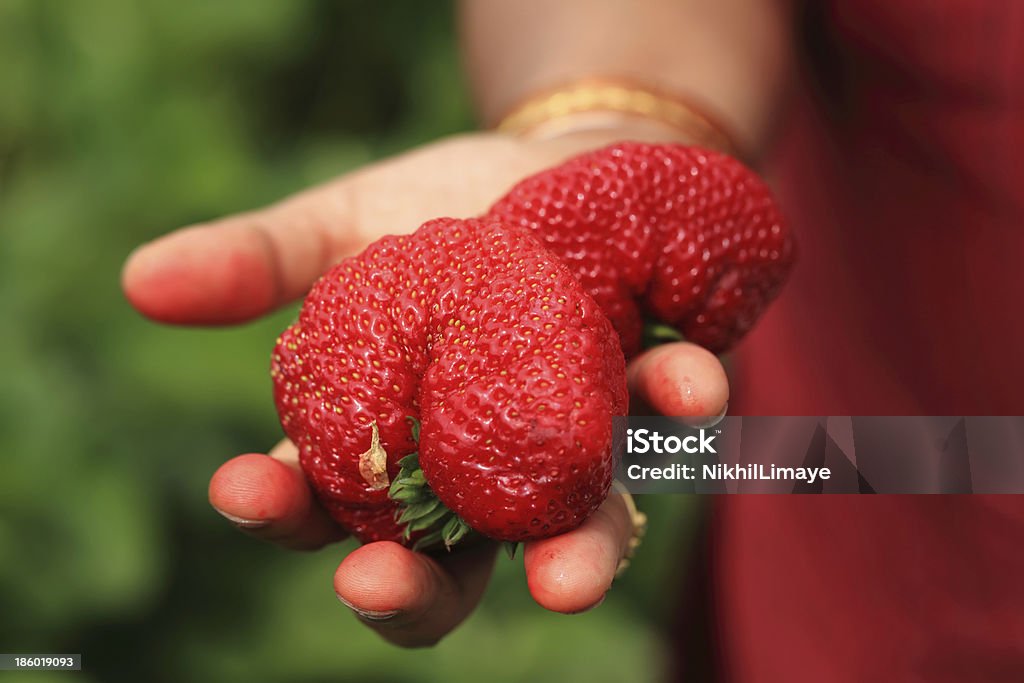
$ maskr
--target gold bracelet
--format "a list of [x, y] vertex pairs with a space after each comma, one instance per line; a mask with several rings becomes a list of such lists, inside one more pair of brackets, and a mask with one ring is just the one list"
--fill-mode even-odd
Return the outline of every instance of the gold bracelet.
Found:
[[623, 574], [628, 567], [647, 530], [647, 516], [638, 510], [633, 497], [622, 483], [618, 481], [613, 481], [613, 488], [622, 498], [627, 508], [632, 526], [632, 533], [627, 545], [624, 555], [620, 560], [616, 569], [615, 575], [616, 579]]
[[697, 143], [739, 157], [731, 136], [707, 114], [691, 103], [675, 95], [624, 80], [602, 79], [586, 79], [558, 88], [537, 93], [525, 99], [501, 119], [495, 129], [516, 135], [545, 136], [552, 135], [575, 126], [575, 122], [567, 124], [568, 119], [579, 114], [625, 114], [656, 121], [675, 129]]

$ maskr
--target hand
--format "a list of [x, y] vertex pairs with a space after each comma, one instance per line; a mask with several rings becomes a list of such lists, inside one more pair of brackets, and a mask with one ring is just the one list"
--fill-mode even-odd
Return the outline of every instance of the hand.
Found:
[[[488, 133], [454, 137], [357, 171], [268, 208], [177, 231], [135, 251], [124, 268], [123, 285], [127, 297], [140, 312], [159, 321], [188, 324], [221, 324], [247, 321], [303, 295], [314, 280], [334, 262], [385, 234], [407, 232], [434, 216], [477, 216], [518, 180], [577, 153], [621, 139], [667, 139], [665, 132], [641, 123], [613, 130], [571, 134], [547, 141], [526, 141]], [[389, 641], [402, 646], [432, 645], [464, 619], [480, 599], [493, 566], [496, 544], [486, 543], [441, 556], [415, 553], [391, 542], [377, 542], [355, 549], [340, 565], [333, 580], [338, 598]], [[224, 464], [210, 480], [210, 501], [216, 509], [246, 533], [295, 549], [313, 549], [345, 537], [314, 499], [299, 468], [296, 448], [286, 439], [268, 455], [244, 454]], [[558, 612], [575, 613], [597, 606], [604, 598], [633, 529], [623, 498], [615, 493], [580, 528], [559, 536], [526, 544], [524, 558], [530, 592], [540, 605]], [[714, 355], [692, 344], [678, 343], [656, 348], [631, 362], [628, 374], [633, 403], [666, 415], [715, 416], [725, 410], [729, 390], [724, 370]]]

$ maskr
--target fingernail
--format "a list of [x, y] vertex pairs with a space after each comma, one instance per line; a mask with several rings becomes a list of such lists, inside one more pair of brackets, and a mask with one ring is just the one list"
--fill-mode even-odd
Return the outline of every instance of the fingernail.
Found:
[[264, 527], [270, 524], [270, 520], [252, 520], [239, 517], [226, 512], [214, 506], [215, 511], [222, 516], [237, 526], [247, 529], [255, 529]]
[[336, 593], [336, 596], [340, 602], [351, 610], [361, 619], [374, 622], [380, 622], [389, 620], [395, 617], [400, 612], [397, 610], [388, 610], [382, 611], [366, 610], [358, 608], [346, 600], [339, 594]]

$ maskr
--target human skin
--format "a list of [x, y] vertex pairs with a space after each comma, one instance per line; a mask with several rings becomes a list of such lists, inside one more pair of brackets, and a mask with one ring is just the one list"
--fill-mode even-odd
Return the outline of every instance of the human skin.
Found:
[[[621, 116], [595, 130], [580, 130], [541, 140], [486, 132], [451, 137], [366, 167], [263, 209], [185, 228], [136, 249], [125, 264], [122, 280], [126, 297], [144, 315], [166, 323], [213, 325], [247, 322], [301, 297], [330, 264], [357, 252], [382, 235], [409, 232], [431, 217], [478, 215], [520, 179], [581, 152], [626, 139], [656, 142], [696, 142], [656, 122]], [[637, 3], [583, 0], [507, 3], [483, 1], [466, 3], [461, 16], [467, 57], [483, 115], [489, 119], [531, 90], [594, 74], [624, 74], [677, 91], [696, 93], [731, 129], [742, 147], [756, 154], [770, 126], [771, 90], [786, 62], [771, 27], [782, 26], [775, 3], [708, 3], [649, 0], [636, 12]], [[404, 647], [436, 643], [472, 611], [486, 587], [495, 556], [495, 544], [486, 543], [441, 556], [416, 553], [389, 541], [359, 546], [341, 562], [333, 581], [339, 599], [386, 639]], [[208, 493], [214, 508], [247, 534], [294, 549], [316, 549], [345, 536], [316, 502], [299, 467], [295, 446], [285, 439], [265, 455], [251, 452], [228, 461], [212, 476]], [[556, 612], [577, 613], [597, 606], [604, 598], [633, 530], [624, 501], [614, 493], [580, 528], [562, 535], [525, 544], [524, 559], [529, 590], [539, 605]], [[730, 389], [719, 359], [697, 345], [677, 343], [661, 346], [634, 359], [627, 370], [632, 404], [660, 413], [701, 418], [724, 412]], [[596, 54], [592, 46], [612, 28], [628, 37], [612, 55]], [[529, 52], [539, 46], [552, 52], [551, 59], [539, 60]], [[708, 64], [722, 65], [717, 78], [707, 76]], [[502, 38], [510, 33], [532, 37], [518, 42]], [[560, 25], [571, 40], [553, 40]], [[629, 49], [653, 41], [658, 50]], [[731, 36], [736, 40], [706, 39], [708, 35]], [[728, 45], [743, 44], [738, 57]], [[667, 21], [680, 27], [666, 32]]]

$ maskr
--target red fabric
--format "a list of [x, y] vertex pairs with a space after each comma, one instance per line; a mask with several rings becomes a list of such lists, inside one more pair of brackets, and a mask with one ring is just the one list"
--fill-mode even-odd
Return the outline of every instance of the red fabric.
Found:
[[[1024, 3], [1014, 0], [858, 0], [814, 6], [819, 15], [810, 29], [819, 48], [807, 62], [806, 85], [789, 118], [786, 135], [770, 172], [800, 238], [801, 260], [784, 294], [737, 354], [730, 411], [736, 414], [1024, 414], [1024, 113]], [[714, 653], [724, 681], [1024, 681], [1024, 497], [767, 497], [717, 498], [710, 535], [709, 580]]]

